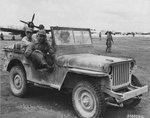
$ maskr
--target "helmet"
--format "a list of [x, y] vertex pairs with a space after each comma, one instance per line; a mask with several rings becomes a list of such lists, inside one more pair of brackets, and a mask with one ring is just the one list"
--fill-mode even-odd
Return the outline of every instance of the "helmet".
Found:
[[44, 30], [39, 30], [38, 33], [38, 35], [42, 35], [46, 36], [46, 31]]

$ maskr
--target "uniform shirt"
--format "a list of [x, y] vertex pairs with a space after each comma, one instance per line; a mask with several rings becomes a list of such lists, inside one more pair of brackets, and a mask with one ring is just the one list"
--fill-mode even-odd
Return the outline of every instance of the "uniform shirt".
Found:
[[27, 45], [28, 45], [32, 42], [35, 41], [32, 37], [30, 42], [29, 38], [26, 36], [24, 37], [23, 37], [22, 41]]
[[54, 50], [53, 49], [47, 41], [43, 43], [39, 43], [37, 40], [36, 42], [32, 42], [27, 48], [25, 52], [25, 56], [27, 57], [31, 57], [29, 56], [31, 55], [33, 51], [38, 50], [42, 52], [42, 53], [46, 55], [48, 53], [50, 53], [52, 56], [54, 54]]
[[108, 47], [111, 47], [113, 40], [113, 39], [111, 35], [107, 35], [106, 44]]
[[113, 39], [111, 35], [107, 35], [107, 41], [109, 42], [113, 41]]

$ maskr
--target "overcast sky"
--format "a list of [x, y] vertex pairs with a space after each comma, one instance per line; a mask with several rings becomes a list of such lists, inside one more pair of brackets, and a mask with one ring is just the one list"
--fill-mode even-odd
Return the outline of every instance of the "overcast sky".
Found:
[[44, 24], [47, 29], [51, 26], [58, 26], [81, 27], [87, 27], [102, 30], [127, 31], [150, 32], [150, 0], [0, 0], [0, 26], [4, 26], [4, 27], [13, 25], [14, 26], [19, 26], [23, 28], [24, 24], [18, 21], [21, 20], [30, 21], [33, 14], [34, 13], [36, 14], [35, 17], [34, 21], [35, 25]]

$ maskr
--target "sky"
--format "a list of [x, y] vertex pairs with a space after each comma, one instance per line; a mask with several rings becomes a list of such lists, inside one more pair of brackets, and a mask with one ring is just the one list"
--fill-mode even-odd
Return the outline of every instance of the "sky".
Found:
[[10, 26], [19, 27], [23, 27], [24, 25], [23, 23], [19, 22], [19, 20], [30, 21], [31, 19], [33, 14], [35, 13], [35, 17], [34, 22], [35, 25], [44, 24], [45, 27], [48, 28], [52, 26], [78, 27], [91, 28], [99, 30], [109, 30], [125, 32], [133, 31], [136, 32], [150, 32], [150, 0], [0, 0], [0, 26], [6, 27]]

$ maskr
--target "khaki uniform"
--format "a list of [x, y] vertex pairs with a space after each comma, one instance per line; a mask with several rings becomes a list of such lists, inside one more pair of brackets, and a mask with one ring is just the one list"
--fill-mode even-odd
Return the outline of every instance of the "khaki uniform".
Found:
[[[50, 65], [51, 67], [54, 63], [54, 58], [53, 53], [54, 55], [54, 50], [50, 45], [48, 42], [40, 43], [37, 41], [32, 43], [27, 47], [27, 48], [25, 52], [25, 56], [31, 60], [36, 69], [39, 69], [44, 68], [45, 65]], [[47, 59], [48, 57], [48, 61]]]
[[107, 35], [106, 44], [107, 48], [106, 46], [106, 52], [111, 52], [111, 50], [113, 39], [111, 35]]
[[26, 35], [24, 38], [23, 36], [22, 42], [23, 42], [27, 45], [31, 44], [29, 43], [36, 41], [32, 38], [33, 39], [29, 39]]

